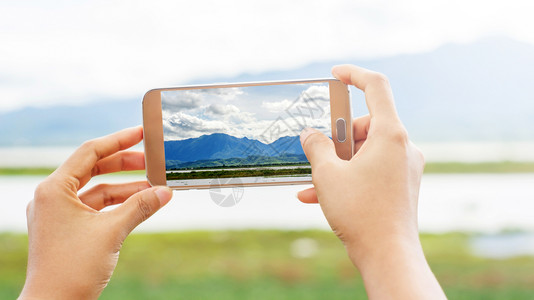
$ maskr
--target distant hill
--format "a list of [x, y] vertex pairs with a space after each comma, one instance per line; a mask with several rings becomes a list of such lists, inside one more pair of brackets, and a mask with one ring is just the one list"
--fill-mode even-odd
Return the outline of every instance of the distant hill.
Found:
[[[290, 70], [273, 71], [256, 74], [244, 74], [231, 78], [204, 78], [192, 81], [186, 84], [329, 77], [331, 66], [340, 63], [352, 63], [388, 74], [392, 85], [399, 113], [411, 136], [416, 142], [451, 141], [511, 141], [534, 140], [534, 46], [505, 38], [490, 38], [470, 44], [448, 44], [428, 53], [410, 54], [371, 60], [335, 60], [316, 63]], [[0, 146], [29, 145], [76, 145], [87, 139], [103, 135], [125, 127], [142, 124], [141, 102], [142, 94], [136, 99], [98, 99], [95, 103], [78, 106], [57, 106], [45, 108], [29, 108], [0, 114]], [[360, 93], [353, 93], [353, 109], [356, 116], [367, 112], [363, 98]]]
[[221, 133], [216, 133], [208, 135], [204, 135], [197, 138], [193, 138], [175, 141], [165, 141], [164, 145], [166, 160], [168, 161], [167, 168], [174, 168], [199, 167], [215, 166], [271, 164], [293, 162], [301, 162], [306, 161], [298, 136], [288, 137], [282, 137], [270, 144], [266, 144], [256, 140], [244, 137], [240, 138]]
[[141, 100], [127, 101], [108, 100], [93, 103], [89, 105], [75, 106], [55, 106], [44, 108], [35, 108], [31, 107], [8, 113], [0, 114], [0, 146], [71, 146], [80, 144], [86, 140], [105, 135], [124, 128], [142, 124]]

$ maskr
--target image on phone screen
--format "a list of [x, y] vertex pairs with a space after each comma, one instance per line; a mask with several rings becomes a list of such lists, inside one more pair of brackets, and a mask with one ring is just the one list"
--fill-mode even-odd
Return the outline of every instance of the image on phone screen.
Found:
[[328, 82], [315, 82], [313, 83], [216, 88], [202, 88], [162, 91], [161, 97], [166, 177], [168, 185], [179, 185], [191, 180], [198, 181], [215, 178], [242, 178], [246, 183], [247, 179], [257, 177], [298, 181], [311, 176], [311, 168], [301, 146], [299, 135], [304, 127], [314, 127], [331, 137], [329, 87]]

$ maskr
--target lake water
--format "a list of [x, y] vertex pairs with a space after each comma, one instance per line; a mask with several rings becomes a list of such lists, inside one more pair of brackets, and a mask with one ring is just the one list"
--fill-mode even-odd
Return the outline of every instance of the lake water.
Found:
[[[419, 222], [421, 232], [438, 233], [453, 231], [473, 232], [478, 233], [471, 238], [470, 245], [472, 253], [480, 256], [498, 259], [524, 255], [534, 255], [534, 174], [429, 174], [423, 176], [419, 202]], [[175, 191], [171, 202], [135, 230], [137, 232], [174, 231], [201, 229], [215, 230], [232, 229], [330, 229], [318, 205], [302, 204], [296, 198], [296, 192], [309, 186], [280, 186], [278, 187], [261, 187], [234, 189]], [[25, 206], [32, 199], [34, 188], [45, 176], [0, 176], [0, 231], [26, 232]], [[143, 180], [143, 176], [137, 175], [98, 176], [88, 186], [104, 182], [115, 183]], [[215, 203], [228, 203], [228, 199], [238, 203], [234, 206], [224, 208]], [[503, 231], [523, 231], [516, 234], [499, 234]]]
[[471, 252], [477, 256], [495, 259], [504, 259], [519, 256], [530, 256], [534, 255], [534, 234], [530, 233], [508, 233], [504, 234], [484, 235], [478, 235], [471, 238], [470, 244]]
[[[421, 232], [431, 232], [464, 231], [486, 233], [495, 233], [505, 230], [516, 229], [534, 232], [534, 174], [429, 174], [423, 176], [419, 202], [419, 220]], [[301, 204], [296, 198], [296, 192], [309, 186], [247, 187], [239, 191], [240, 201], [234, 207], [220, 207], [212, 200], [213, 196], [235, 194], [237, 190], [225, 189], [216, 192], [207, 190], [175, 191], [173, 200], [164, 208], [140, 226], [136, 231], [161, 231], [199, 229], [233, 229], [258, 228], [303, 229], [312, 228], [329, 229], [318, 205]], [[0, 176], [0, 206], [0, 231], [11, 231], [24, 232], [26, 228], [25, 205], [32, 199], [34, 187], [45, 177], [41, 176]], [[104, 182], [125, 182], [144, 179], [141, 175], [95, 177], [89, 186]]]
[[[422, 150], [425, 155], [426, 161], [439, 162], [453, 161], [460, 162], [476, 162], [499, 161], [534, 161], [534, 142], [445, 142], [443, 143], [417, 143], [417, 146]], [[75, 149], [75, 147], [0, 147], [0, 167], [53, 167], [57, 166], [65, 160]], [[134, 150], [142, 151], [142, 145], [134, 146]]]

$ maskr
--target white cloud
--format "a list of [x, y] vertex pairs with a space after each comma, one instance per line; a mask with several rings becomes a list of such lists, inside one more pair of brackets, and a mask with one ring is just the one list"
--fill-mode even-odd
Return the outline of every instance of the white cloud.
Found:
[[328, 103], [329, 99], [329, 87], [326, 85], [312, 85], [302, 93], [301, 93], [300, 97], [305, 101], [324, 102]]
[[202, 95], [194, 90], [185, 90], [180, 93], [170, 92], [162, 92], [161, 95], [162, 107], [163, 111], [169, 110], [172, 111], [180, 111], [195, 108], [200, 106], [202, 102]]
[[475, 0], [409, 0], [405, 1], [381, 0], [286, 1], [282, 0], [258, 1], [141, 1], [74, 1], [46, 2], [34, 0], [30, 1], [0, 1], [0, 41], [0, 111], [31, 105], [73, 104], [102, 99], [140, 98], [150, 88], [173, 86], [198, 78], [210, 78], [291, 68], [318, 61], [376, 57], [401, 53], [426, 51], [448, 42], [467, 42], [490, 35], [505, 35], [534, 44], [534, 18], [530, 15], [534, 9], [534, 2], [530, 0], [491, 1]]
[[178, 112], [163, 120], [163, 129], [166, 140], [179, 139], [197, 137], [201, 135], [214, 133], [217, 132], [224, 133], [229, 132], [229, 127], [227, 123], [219, 120], [207, 120], [196, 117], [183, 112]]
[[284, 136], [297, 136], [304, 127], [313, 127], [330, 136], [330, 120], [329, 115], [321, 118], [314, 119], [308, 118], [304, 125], [298, 120], [288, 115], [274, 120], [257, 120], [253, 118], [236, 122], [229, 120], [207, 120], [196, 117], [180, 111], [169, 118], [163, 120], [163, 125], [164, 135], [166, 140], [177, 140], [215, 133], [225, 133], [239, 138], [244, 137], [259, 140], [265, 143], [270, 143]]
[[[273, 106], [279, 107], [281, 111], [276, 119], [256, 119], [254, 113], [241, 111], [237, 106], [230, 104], [213, 103], [202, 107], [176, 112], [164, 111], [163, 120], [164, 133], [166, 140], [175, 140], [215, 133], [223, 133], [238, 137], [246, 137], [266, 143], [270, 143], [284, 136], [297, 136], [304, 127], [314, 127], [329, 135], [330, 125], [330, 120], [328, 94], [328, 86], [312, 86], [301, 92], [295, 101], [292, 101], [266, 102]], [[285, 107], [280, 106], [285, 102]]]
[[266, 101], [262, 102], [261, 107], [262, 107], [273, 113], [278, 113], [282, 112], [288, 108], [292, 103], [292, 101], [285, 99], [281, 101], [268, 102]]
[[235, 123], [252, 123], [257, 121], [257, 119], [255, 117], [255, 113], [240, 111], [242, 112], [232, 114], [227, 118], [231, 121]]
[[300, 94], [298, 98], [286, 108], [285, 112], [292, 117], [302, 125], [311, 126], [306, 124], [310, 122], [309, 120], [328, 118], [330, 114], [329, 90], [328, 86], [311, 86]]
[[226, 87], [228, 88], [219, 88], [203, 89], [199, 90], [200, 92], [212, 95], [217, 95], [218, 99], [222, 99], [224, 101], [230, 101], [235, 99], [239, 96], [243, 95], [244, 93], [242, 89], [243, 88], [235, 87], [230, 88]]
[[204, 108], [204, 112], [206, 115], [221, 119], [230, 124], [250, 123], [257, 122], [257, 119], [254, 117], [255, 113], [241, 111], [237, 106], [229, 104], [222, 104], [214, 103], [209, 105]]
[[301, 93], [297, 99], [293, 100], [284, 99], [280, 101], [262, 101], [261, 107], [273, 113], [281, 113], [293, 108], [304, 105], [304, 106], [309, 107], [320, 108], [324, 113], [327, 107], [326, 112], [330, 111], [329, 110], [329, 89], [327, 85], [313, 85]]
[[217, 115], [221, 116], [235, 114], [240, 112], [239, 107], [238, 109], [235, 105], [225, 104], [221, 104], [213, 103], [215, 104], [210, 104], [205, 110], [207, 114], [213, 115]]

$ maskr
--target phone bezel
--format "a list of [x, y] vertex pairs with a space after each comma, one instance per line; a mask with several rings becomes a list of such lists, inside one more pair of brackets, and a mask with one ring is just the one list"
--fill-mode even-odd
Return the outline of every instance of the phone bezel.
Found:
[[[332, 134], [332, 139], [335, 145], [337, 155], [343, 159], [348, 160], [353, 156], [354, 152], [350, 98], [350, 93], [347, 85], [336, 79], [332, 78], [319, 79], [294, 80], [276, 81], [250, 82], [225, 84], [192, 85], [170, 88], [161, 88], [149, 90], [144, 96], [142, 104], [143, 108], [143, 123], [145, 158], [145, 164], [147, 181], [153, 186], [158, 185], [167, 185], [165, 163], [163, 128], [162, 115], [161, 92], [166, 91], [240, 87], [297, 84], [328, 82], [330, 94], [331, 126]], [[247, 183], [228, 183], [217, 185], [219, 187], [254, 186], [290, 185], [305, 184], [310, 184], [312, 181], [310, 175], [309, 179], [296, 181], [259, 182]], [[346, 138], [345, 142], [338, 142], [337, 137], [335, 120], [342, 118], [345, 120], [345, 128]], [[180, 190], [195, 189], [206, 189], [213, 188], [213, 184], [207, 185], [196, 185], [168, 186], [171, 188]]]

